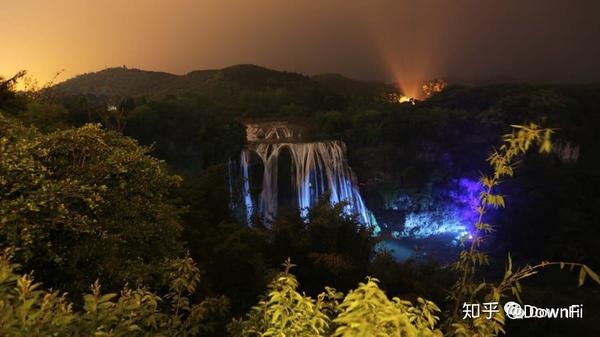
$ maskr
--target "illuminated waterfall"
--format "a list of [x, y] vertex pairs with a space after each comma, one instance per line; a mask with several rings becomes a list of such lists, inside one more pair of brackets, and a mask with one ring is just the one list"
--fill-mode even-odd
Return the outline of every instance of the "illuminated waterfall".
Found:
[[[320, 198], [329, 192], [329, 200], [332, 205], [343, 201], [347, 203], [344, 210], [348, 214], [355, 214], [363, 225], [371, 226], [376, 224], [372, 213], [367, 209], [361, 196], [357, 185], [355, 175], [347, 163], [345, 155], [346, 151], [344, 143], [340, 141], [329, 141], [305, 142], [301, 141], [301, 133], [283, 123], [272, 123], [267, 126], [252, 124], [247, 126], [248, 146], [242, 151], [240, 161], [241, 167], [243, 202], [246, 212], [246, 217], [249, 223], [254, 212], [258, 212], [267, 225], [278, 213], [278, 164], [281, 153], [285, 150], [289, 151], [291, 160], [291, 173], [292, 188], [296, 201], [296, 205], [300, 211], [302, 216], [306, 216], [308, 209], [316, 204]], [[250, 189], [250, 160], [251, 154], [256, 154], [264, 166], [261, 191], [257, 201], [253, 200]]]

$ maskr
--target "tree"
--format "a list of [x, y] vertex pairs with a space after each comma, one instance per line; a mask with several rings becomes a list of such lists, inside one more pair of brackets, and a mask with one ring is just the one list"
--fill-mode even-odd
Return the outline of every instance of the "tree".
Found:
[[274, 260], [280, 260], [290, 257], [299, 263], [298, 273], [299, 278], [311, 293], [316, 293], [322, 289], [324, 285], [333, 284], [344, 290], [348, 289], [361, 280], [366, 274], [373, 249], [378, 239], [372, 236], [372, 231], [359, 223], [356, 217], [345, 213], [345, 203], [340, 203], [334, 206], [330, 205], [328, 197], [324, 197], [318, 203], [309, 210], [308, 218], [306, 222], [300, 217], [299, 212], [283, 212], [272, 225], [271, 254]]
[[63, 285], [65, 290], [81, 290], [100, 276], [111, 290], [127, 282], [152, 281], [161, 260], [182, 251], [178, 239], [181, 229], [178, 220], [179, 209], [175, 206], [169, 194], [172, 188], [179, 184], [180, 178], [167, 172], [164, 162], [148, 156], [149, 149], [140, 146], [133, 140], [113, 132], [108, 132], [95, 125], [43, 134], [33, 128], [28, 128], [13, 120], [0, 115], [0, 248], [16, 247], [15, 260], [27, 270], [34, 270], [52, 285]]
[[423, 85], [422, 89], [426, 96], [429, 97], [436, 93], [438, 93], [444, 90], [447, 85], [447, 84], [444, 80], [440, 79], [436, 79], [428, 82]]
[[97, 111], [103, 125], [109, 129], [118, 132], [122, 134], [125, 129], [130, 111], [134, 108], [133, 99], [129, 98], [124, 100], [117, 106], [112, 105], [108, 105], [105, 109], [98, 109]]
[[19, 100], [17, 95], [14, 90], [15, 87], [18, 81], [22, 79], [26, 75], [26, 71], [22, 70], [10, 78], [5, 80], [1, 75], [0, 78], [0, 110], [17, 110], [23, 107], [23, 103]]

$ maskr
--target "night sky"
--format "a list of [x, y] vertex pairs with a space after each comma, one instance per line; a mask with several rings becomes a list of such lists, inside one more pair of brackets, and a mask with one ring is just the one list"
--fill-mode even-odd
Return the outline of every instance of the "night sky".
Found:
[[438, 0], [368, 0], [111, 0], [95, 1], [73, 0], [0, 0], [1, 29], [0, 74], [7, 76], [25, 68], [43, 82], [54, 72], [65, 69], [62, 79], [111, 66], [125, 66], [183, 74], [194, 69], [218, 68], [241, 63], [252, 63], [276, 69], [294, 71], [310, 74], [335, 72], [365, 80], [399, 81], [409, 92], [417, 81], [439, 77], [468, 82], [491, 81], [574, 82], [600, 80], [600, 0]]

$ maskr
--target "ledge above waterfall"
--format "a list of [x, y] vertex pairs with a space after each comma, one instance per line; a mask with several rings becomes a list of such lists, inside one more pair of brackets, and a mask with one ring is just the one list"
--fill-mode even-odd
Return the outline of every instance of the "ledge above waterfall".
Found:
[[307, 135], [306, 128], [300, 124], [292, 123], [285, 121], [245, 121], [247, 140], [250, 143], [273, 143], [286, 142], [286, 143], [307, 141]]

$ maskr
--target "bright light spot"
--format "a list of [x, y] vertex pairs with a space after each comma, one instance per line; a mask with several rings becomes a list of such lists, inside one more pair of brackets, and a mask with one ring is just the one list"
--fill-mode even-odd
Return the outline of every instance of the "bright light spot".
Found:
[[398, 100], [399, 103], [407, 103], [409, 102], [415, 105], [415, 99], [413, 97], [409, 97], [407, 96], [401, 95]]
[[391, 103], [411, 103], [415, 105], [416, 100], [414, 97], [403, 95], [397, 92], [393, 92], [391, 93], [385, 93], [382, 95], [384, 100]]
[[403, 237], [423, 238], [448, 233], [457, 233], [463, 237], [466, 232], [466, 227], [459, 215], [453, 212], [449, 214], [439, 214], [435, 212], [420, 212], [416, 213], [411, 213], [407, 214], [404, 225], [404, 228], [400, 234]]

